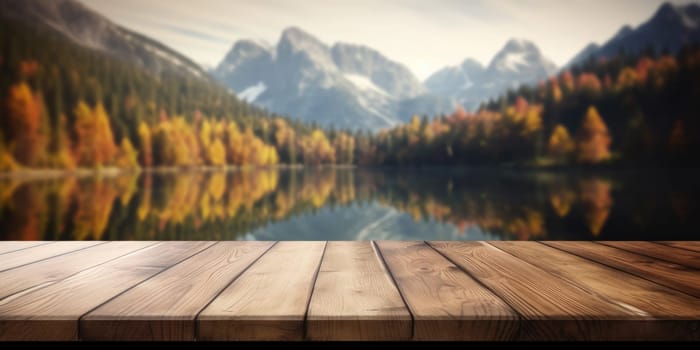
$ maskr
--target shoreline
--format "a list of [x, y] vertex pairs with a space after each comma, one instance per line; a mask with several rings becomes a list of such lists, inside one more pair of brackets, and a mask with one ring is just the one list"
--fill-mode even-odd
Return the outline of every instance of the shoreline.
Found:
[[602, 174], [642, 171], [646, 173], [673, 173], [679, 171], [700, 171], [700, 168], [693, 167], [651, 166], [622, 166], [618, 165], [568, 166], [497, 165], [488, 166], [482, 165], [418, 165], [414, 164], [373, 166], [374, 165], [325, 165], [309, 166], [301, 164], [291, 165], [281, 164], [272, 166], [259, 167], [249, 166], [231, 166], [159, 167], [137, 168], [120, 168], [116, 167], [67, 169], [29, 168], [6, 172], [0, 172], [0, 180], [32, 180], [53, 179], [67, 177], [83, 178], [88, 177], [114, 177], [126, 174], [138, 175], [142, 173], [163, 174], [171, 174], [183, 172], [232, 172], [276, 169], [282, 170], [319, 169], [367, 169], [371, 170], [384, 169], [390, 171], [394, 171], [398, 169], [406, 169], [416, 171], [455, 169], [473, 171], [498, 171], [506, 173], [516, 173], [525, 174], [533, 172], [554, 173], [577, 173], [582, 174], [595, 173]]
[[80, 178], [96, 176], [105, 177], [113, 177], [125, 174], [131, 174], [150, 173], [163, 174], [183, 172], [217, 172], [221, 171], [225, 172], [275, 169], [288, 170], [293, 169], [316, 168], [355, 169], [357, 165], [331, 165], [307, 166], [300, 164], [295, 165], [278, 165], [262, 167], [246, 166], [228, 166], [222, 167], [218, 166], [170, 167], [126, 168], [111, 167], [97, 168], [60, 169], [42, 168], [29, 168], [6, 172], [0, 172], [0, 180], [13, 179], [31, 180], [42, 179], [52, 179], [72, 176]]

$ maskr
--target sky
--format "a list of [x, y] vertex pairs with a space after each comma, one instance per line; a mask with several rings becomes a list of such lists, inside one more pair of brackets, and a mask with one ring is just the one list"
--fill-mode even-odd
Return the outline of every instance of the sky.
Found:
[[[328, 44], [342, 42], [367, 45], [379, 51], [389, 58], [405, 64], [421, 81], [442, 67], [456, 65], [467, 58], [473, 58], [486, 65], [510, 37], [532, 40], [545, 55], [561, 67], [590, 42], [604, 43], [626, 24], [636, 26], [648, 19], [665, 0], [344, 0], [79, 0], [86, 5], [121, 25], [149, 36], [173, 48], [207, 67], [217, 66], [235, 41], [241, 39], [252, 39], [276, 45], [283, 30], [290, 26], [298, 26]], [[669, 0], [674, 4], [696, 3], [700, 0]]]

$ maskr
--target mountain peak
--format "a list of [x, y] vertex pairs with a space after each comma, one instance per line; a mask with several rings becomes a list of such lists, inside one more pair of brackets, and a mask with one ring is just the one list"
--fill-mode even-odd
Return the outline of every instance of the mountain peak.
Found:
[[332, 59], [329, 47], [314, 36], [297, 27], [288, 27], [283, 31], [277, 47], [277, 59], [283, 62], [295, 65], [300, 64], [314, 66], [319, 71], [332, 71], [337, 69]]
[[530, 69], [527, 67], [537, 67], [543, 69], [544, 75], [552, 73], [555, 69], [554, 64], [543, 56], [537, 46], [531, 41], [523, 39], [510, 39], [505, 45], [494, 57], [489, 65], [489, 70], [505, 72], [507, 71], [516, 72], [522, 69]]
[[55, 0], [51, 1], [37, 0], [0, 0], [0, 18], [16, 20], [44, 28], [61, 35], [82, 46], [103, 52], [120, 59], [132, 62], [154, 74], [160, 74], [167, 70], [181, 74], [191, 75], [199, 78], [208, 79], [205, 71], [197, 64], [180, 53], [153, 39], [124, 28], [93, 10], [81, 2], [74, 0]]
[[472, 58], [467, 58], [460, 64], [460, 68], [461, 66], [463, 70], [475, 70], [473, 69], [483, 70], [484, 68], [482, 64], [478, 61]]
[[613, 58], [622, 51], [631, 56], [652, 48], [657, 53], [665, 51], [676, 53], [685, 45], [700, 43], [700, 6], [696, 3], [684, 5], [674, 5], [667, 2], [660, 6], [648, 20], [636, 27], [624, 26], [609, 40], [596, 49], [592, 50], [586, 48], [574, 57], [569, 64], [577, 64], [592, 56], [596, 58]]
[[633, 32], [633, 30], [631, 26], [630, 25], [626, 25], [622, 27], [621, 27], [619, 31], [615, 34], [614, 38], [619, 39], [623, 38]]
[[653, 16], [654, 17], [663, 17], [674, 16], [678, 14], [677, 10], [675, 6], [668, 2], [666, 2], [661, 5]]
[[692, 3], [685, 5], [673, 5], [669, 3], [663, 3], [649, 21], [666, 25], [673, 23], [674, 24], [681, 24], [684, 28], [695, 29], [700, 21], [700, 5]]
[[383, 55], [378, 51], [372, 48], [362, 45], [343, 43], [336, 43], [332, 48], [332, 55], [335, 63], [344, 74], [359, 74], [370, 79], [375, 84], [392, 95], [401, 98], [414, 97], [424, 92], [423, 88], [418, 80], [408, 68], [402, 64], [391, 60]]
[[539, 52], [539, 50], [535, 44], [531, 41], [525, 39], [519, 38], [513, 38], [508, 40], [505, 45], [502, 51], [535, 51]]
[[261, 43], [251, 40], [242, 39], [244, 40], [236, 41], [231, 49], [226, 55], [217, 68], [218, 74], [226, 74], [226, 72], [231, 72], [245, 64], [252, 61], [269, 61], [270, 59], [271, 53], [269, 49], [265, 47]]
[[283, 30], [280, 41], [281, 42], [285, 41], [294, 43], [298, 43], [311, 42], [317, 44], [324, 45], [321, 41], [309, 33], [296, 26], [291, 26]]

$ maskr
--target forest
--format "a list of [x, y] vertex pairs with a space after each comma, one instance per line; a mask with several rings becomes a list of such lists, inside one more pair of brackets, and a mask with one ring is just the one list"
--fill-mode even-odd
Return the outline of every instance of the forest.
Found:
[[439, 165], [508, 164], [538, 166], [638, 165], [665, 166], [696, 166], [700, 128], [696, 114], [700, 107], [700, 47], [687, 47], [675, 56], [652, 52], [631, 56], [621, 53], [614, 59], [589, 61], [533, 86], [523, 86], [483, 105], [474, 114], [460, 109], [447, 116], [414, 116], [410, 123], [376, 133], [324, 129], [270, 113], [241, 101], [212, 80], [170, 72], [152, 74], [134, 65], [82, 47], [54, 34], [8, 21], [0, 24], [0, 95], [2, 114], [0, 140], [0, 172], [32, 168], [46, 169], [229, 166], [268, 166], [278, 164]]
[[370, 143], [370, 149], [358, 158], [362, 161], [378, 164], [525, 164], [536, 166], [613, 164], [652, 166], [698, 166], [693, 153], [697, 152], [700, 133], [697, 115], [700, 105], [700, 48], [690, 47], [681, 51], [677, 57], [647, 53], [638, 57], [629, 57], [623, 54], [611, 60], [591, 60], [540, 83], [535, 87], [524, 86], [482, 106], [475, 114], [459, 110], [451, 115], [431, 119], [414, 117], [409, 124], [379, 133]]

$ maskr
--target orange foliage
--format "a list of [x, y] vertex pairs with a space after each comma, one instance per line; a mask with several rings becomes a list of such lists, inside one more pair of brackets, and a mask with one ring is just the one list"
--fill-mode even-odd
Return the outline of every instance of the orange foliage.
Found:
[[592, 234], [596, 237], [601, 233], [610, 213], [613, 203], [611, 192], [612, 184], [608, 181], [597, 179], [585, 180], [580, 182], [581, 193], [580, 197], [585, 211], [586, 222]]
[[39, 69], [39, 63], [34, 60], [24, 60], [20, 62], [20, 73], [23, 77], [27, 78], [33, 76]]
[[611, 141], [606, 124], [598, 113], [595, 107], [590, 106], [584, 118], [577, 134], [577, 160], [582, 163], [598, 163], [606, 160], [610, 158], [610, 153], [609, 148]]
[[563, 87], [565, 88], [567, 92], [572, 92], [574, 89], [574, 80], [573, 76], [571, 72], [567, 70], [562, 75], [561, 79]]
[[601, 86], [602, 86], [600, 81], [596, 75], [591, 73], [583, 73], [578, 76], [577, 83], [577, 89], [582, 90], [588, 91], [593, 93], [597, 93], [601, 91]]
[[26, 83], [22, 82], [11, 86], [9, 92], [9, 97], [7, 101], [7, 129], [5, 133], [8, 137], [7, 141], [9, 145], [9, 149], [15, 160], [24, 165], [30, 166], [35, 165], [44, 146], [44, 141], [41, 134], [41, 130], [43, 105], [39, 96], [32, 93], [31, 89]]

